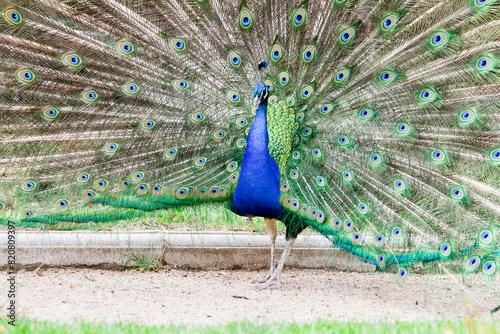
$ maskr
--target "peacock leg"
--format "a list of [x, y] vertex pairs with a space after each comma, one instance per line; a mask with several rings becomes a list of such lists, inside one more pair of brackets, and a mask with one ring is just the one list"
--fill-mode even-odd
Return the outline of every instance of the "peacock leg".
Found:
[[256, 289], [263, 289], [268, 287], [275, 282], [273, 281], [276, 280], [277, 287], [280, 288], [280, 275], [285, 263], [288, 256], [295, 241], [295, 238], [290, 238], [287, 242], [284, 250], [277, 267], [267, 280], [265, 283], [259, 284], [256, 287]]
[[255, 281], [258, 283], [263, 283], [265, 282], [271, 277], [275, 270], [275, 246], [277, 235], [277, 230], [276, 219], [266, 218], [265, 219], [271, 241], [271, 262], [269, 274], [264, 279]]

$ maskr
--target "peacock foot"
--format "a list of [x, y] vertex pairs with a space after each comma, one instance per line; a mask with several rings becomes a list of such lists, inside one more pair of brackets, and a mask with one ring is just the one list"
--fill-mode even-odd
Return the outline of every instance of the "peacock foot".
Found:
[[255, 286], [256, 291], [257, 290], [261, 290], [267, 288], [272, 285], [276, 284], [277, 289], [281, 289], [281, 277], [280, 272], [276, 272], [270, 275], [265, 279], [257, 282], [260, 283]]
[[268, 275], [266, 276], [264, 277], [266, 278], [254, 280], [253, 283], [263, 283], [267, 282], [267, 280], [271, 278], [275, 270], [275, 268], [271, 268], [271, 270], [270, 270]]

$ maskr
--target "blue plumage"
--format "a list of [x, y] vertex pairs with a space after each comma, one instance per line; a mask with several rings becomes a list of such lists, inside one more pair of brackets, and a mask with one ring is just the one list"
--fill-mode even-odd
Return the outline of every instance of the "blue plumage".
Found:
[[278, 165], [270, 155], [268, 146], [269, 140], [266, 115], [267, 109], [267, 89], [265, 83], [261, 82], [254, 87], [254, 96], [266, 95], [258, 106], [255, 119], [250, 129], [237, 188], [233, 196], [233, 203], [236, 209], [236, 213], [243, 216], [259, 216], [272, 218], [276, 218], [280, 215], [282, 210], [279, 202], [280, 194], [280, 171]]

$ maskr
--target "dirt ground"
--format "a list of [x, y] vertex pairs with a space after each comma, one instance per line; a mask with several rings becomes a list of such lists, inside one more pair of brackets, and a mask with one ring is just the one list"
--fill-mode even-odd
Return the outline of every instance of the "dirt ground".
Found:
[[[17, 282], [19, 315], [37, 319], [67, 322], [75, 320], [113, 322], [134, 322], [148, 324], [197, 324], [201, 325], [239, 321], [266, 322], [309, 322], [318, 318], [354, 321], [457, 319], [467, 317], [491, 319], [490, 310], [500, 304], [500, 293], [494, 291], [500, 284], [486, 281], [479, 275], [472, 276], [464, 283], [459, 276], [431, 275], [412, 275], [403, 286], [396, 283], [395, 274], [377, 273], [349, 273], [320, 270], [288, 269], [283, 274], [285, 283], [281, 291], [273, 288], [257, 292], [252, 281], [261, 277], [266, 273], [259, 271], [186, 271], [165, 268], [156, 272], [111, 271], [91, 269], [50, 269], [35, 271], [25, 271], [18, 273]], [[5, 307], [6, 299], [0, 301]], [[493, 318], [500, 318], [498, 312]]]

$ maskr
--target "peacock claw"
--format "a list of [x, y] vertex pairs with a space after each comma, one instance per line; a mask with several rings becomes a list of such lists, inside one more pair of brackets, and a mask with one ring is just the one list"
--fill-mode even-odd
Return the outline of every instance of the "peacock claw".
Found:
[[272, 285], [276, 285], [277, 290], [278, 289], [281, 289], [281, 278], [279, 273], [275, 275], [270, 274], [266, 279], [257, 282], [261, 284], [257, 284], [255, 287], [256, 290], [261, 290], [267, 288]]

